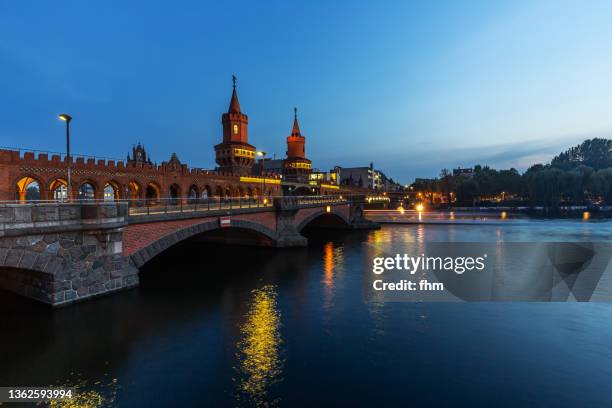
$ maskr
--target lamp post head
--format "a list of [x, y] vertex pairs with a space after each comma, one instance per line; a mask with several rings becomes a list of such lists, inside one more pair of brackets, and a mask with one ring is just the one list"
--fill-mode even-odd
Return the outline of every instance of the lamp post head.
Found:
[[266, 154], [266, 152], [262, 151], [257, 151], [257, 156], [258, 156], [263, 158]]
[[70, 115], [66, 114], [61, 114], [57, 117], [63, 121], [67, 122], [67, 123], [71, 121], [72, 117]]

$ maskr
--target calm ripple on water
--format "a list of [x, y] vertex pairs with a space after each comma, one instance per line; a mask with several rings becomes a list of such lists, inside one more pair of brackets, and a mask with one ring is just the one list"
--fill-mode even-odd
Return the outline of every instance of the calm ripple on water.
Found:
[[364, 259], [364, 245], [384, 244], [396, 248], [420, 248], [425, 242], [468, 242], [611, 241], [612, 222], [538, 221], [492, 225], [394, 225], [370, 232], [309, 232], [309, 248], [283, 250], [215, 245], [187, 242], [162, 254], [142, 270], [139, 288], [54, 311], [8, 293], [0, 293], [0, 315], [2, 340], [0, 384], [19, 386], [48, 384], [76, 387], [79, 397], [71, 402], [55, 401], [40, 406], [63, 407], [215, 407], [260, 406], [302, 407], [325, 406], [544, 406], [612, 406], [612, 306], [608, 303], [422, 303], [365, 301], [364, 286], [370, 272]]

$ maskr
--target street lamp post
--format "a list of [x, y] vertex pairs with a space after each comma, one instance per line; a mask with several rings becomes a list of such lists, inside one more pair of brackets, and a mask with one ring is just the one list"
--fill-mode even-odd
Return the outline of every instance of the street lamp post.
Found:
[[260, 175], [263, 181], [262, 182], [262, 195], [265, 199], [265, 183], [264, 168], [264, 164], [266, 152], [262, 151], [258, 151], [256, 156], [260, 157], [260, 163], [261, 167], [260, 171]]
[[57, 117], [66, 123], [66, 149], [67, 171], [67, 198], [69, 202], [71, 199], [71, 170], [70, 147], [70, 122], [73, 118], [67, 114], [61, 114]]

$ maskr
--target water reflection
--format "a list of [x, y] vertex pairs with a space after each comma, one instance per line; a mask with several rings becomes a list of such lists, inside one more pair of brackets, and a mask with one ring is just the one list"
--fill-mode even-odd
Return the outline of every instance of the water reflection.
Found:
[[52, 399], [45, 403], [37, 404], [54, 408], [96, 408], [111, 407], [115, 404], [119, 387], [117, 378], [109, 379], [106, 372], [105, 379], [91, 382], [79, 374], [75, 375], [71, 373], [74, 378], [64, 382], [59, 382], [51, 387], [73, 388], [74, 392], [73, 397], [69, 399]]
[[332, 292], [334, 284], [334, 253], [333, 242], [330, 241], [325, 244], [323, 257], [324, 263], [324, 275], [323, 282], [326, 289], [326, 295]]
[[278, 406], [279, 400], [271, 397], [270, 388], [281, 379], [282, 369], [281, 347], [282, 341], [280, 334], [280, 314], [277, 303], [276, 285], [267, 285], [253, 291], [251, 300], [244, 324], [240, 328], [241, 338], [237, 345], [238, 370], [239, 374], [237, 400], [241, 405], [258, 406]]

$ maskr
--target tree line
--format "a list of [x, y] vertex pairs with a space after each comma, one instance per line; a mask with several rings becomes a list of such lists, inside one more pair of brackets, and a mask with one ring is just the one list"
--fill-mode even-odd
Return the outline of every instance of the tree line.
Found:
[[585, 205], [593, 204], [612, 205], [612, 139], [594, 138], [583, 142], [554, 157], [549, 164], [535, 164], [522, 174], [513, 168], [506, 170], [496, 170], [487, 166], [475, 165], [472, 175], [454, 175], [447, 169], [442, 170], [439, 178], [415, 183], [411, 187], [418, 192], [437, 192], [447, 197], [449, 203], [453, 198], [456, 205], [472, 205], [491, 197], [503, 197], [507, 204], [518, 203], [551, 207], [557, 207], [561, 205]]

